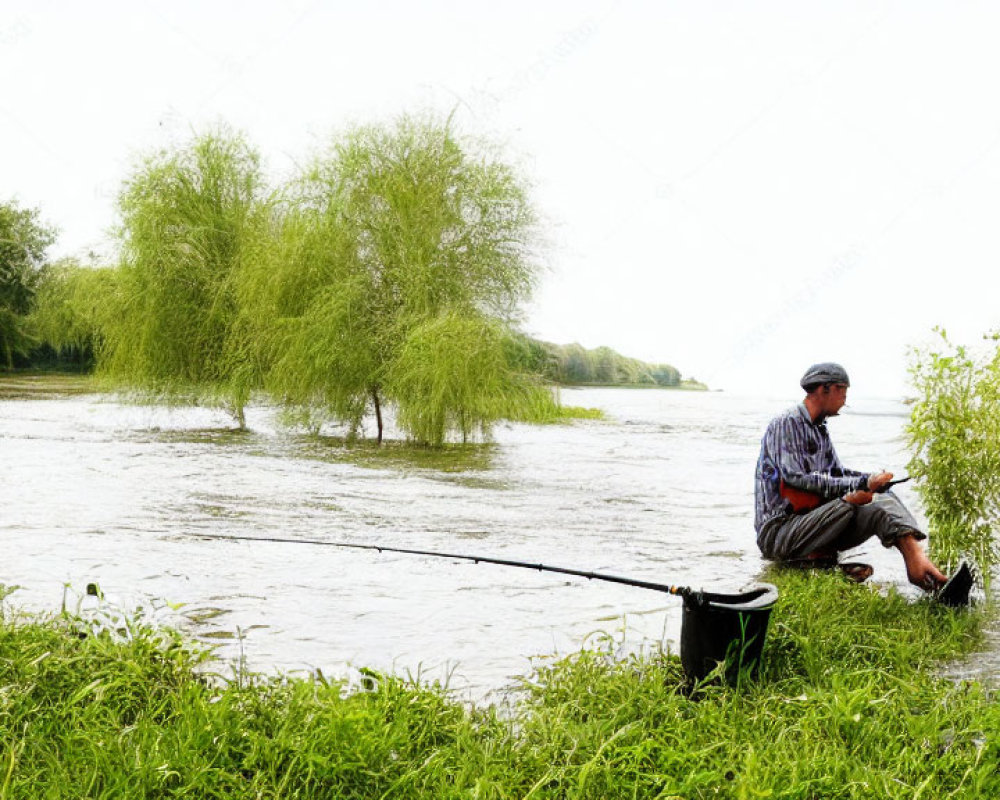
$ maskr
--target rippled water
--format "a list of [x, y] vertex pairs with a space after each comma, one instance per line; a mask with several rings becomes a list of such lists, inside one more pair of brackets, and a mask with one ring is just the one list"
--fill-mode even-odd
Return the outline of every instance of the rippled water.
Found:
[[[625, 649], [678, 645], [680, 602], [658, 592], [539, 572], [459, 561], [301, 544], [212, 540], [195, 534], [374, 544], [515, 559], [726, 591], [754, 581], [763, 566], [754, 542], [752, 478], [761, 432], [769, 418], [797, 399], [629, 389], [564, 389], [564, 403], [604, 409], [608, 419], [553, 426], [501, 425], [492, 444], [433, 451], [401, 446], [346, 445], [338, 438], [299, 435], [281, 428], [268, 408], [250, 409], [247, 432], [233, 432], [228, 416], [211, 410], [128, 406], [100, 395], [27, 392], [16, 382], [0, 388], [0, 446], [3, 450], [0, 583], [20, 586], [12, 601], [24, 609], [58, 611], [65, 595], [72, 607], [92, 581], [122, 608], [142, 607], [218, 648], [219, 658], [260, 670], [351, 676], [362, 666], [446, 681], [454, 688], [481, 697], [531, 670], [534, 659], [571, 652], [607, 632]], [[907, 409], [894, 401], [852, 398], [852, 405], [831, 426], [841, 457], [851, 466], [903, 470], [902, 430]], [[876, 566], [875, 580], [907, 588], [898, 554], [871, 543], [863, 555]], [[900, 493], [920, 515], [911, 489]]]

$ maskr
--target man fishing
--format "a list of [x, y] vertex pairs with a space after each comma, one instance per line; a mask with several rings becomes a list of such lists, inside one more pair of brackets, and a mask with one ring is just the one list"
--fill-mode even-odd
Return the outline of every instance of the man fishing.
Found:
[[[828, 362], [811, 365], [799, 381], [806, 394], [804, 400], [771, 421], [764, 434], [756, 470], [755, 495], [755, 525], [758, 545], [765, 558], [783, 561], [836, 561], [838, 554], [877, 536], [884, 546], [897, 548], [904, 559], [909, 582], [929, 592], [943, 585], [948, 579], [929, 559], [919, 542], [927, 538], [898, 497], [889, 490], [893, 476], [890, 472], [865, 473], [843, 467], [837, 455], [827, 429], [826, 419], [837, 415], [845, 403], [850, 382], [846, 370], [839, 364]], [[855, 565], [844, 572], [856, 580], [864, 580], [872, 574], [868, 565]]]

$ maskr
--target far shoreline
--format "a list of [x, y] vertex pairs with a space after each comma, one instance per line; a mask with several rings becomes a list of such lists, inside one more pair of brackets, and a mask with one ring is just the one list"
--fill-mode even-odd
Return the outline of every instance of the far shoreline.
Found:
[[717, 391], [699, 382], [683, 382], [678, 385], [672, 385], [645, 383], [557, 383], [551, 384], [558, 388], [620, 388], [639, 389], [706, 392]]

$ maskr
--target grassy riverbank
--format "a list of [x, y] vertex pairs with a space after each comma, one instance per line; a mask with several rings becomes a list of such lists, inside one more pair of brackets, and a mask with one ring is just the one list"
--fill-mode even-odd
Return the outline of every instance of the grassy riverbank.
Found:
[[689, 695], [675, 656], [617, 660], [604, 653], [587, 651], [547, 669], [530, 683], [514, 710], [468, 709], [439, 691], [383, 679], [362, 692], [323, 680], [234, 679], [227, 682], [203, 678], [205, 661], [172, 634], [148, 632], [124, 644], [75, 633], [67, 620], [25, 621], [7, 611], [0, 633], [0, 797], [344, 797], [613, 798], [651, 797], [930, 798], [995, 796], [1000, 788], [1000, 708], [991, 692], [979, 684], [957, 684], [936, 676], [937, 666], [979, 646], [984, 615], [885, 597], [831, 574], [778, 574], [781, 601], [772, 618], [764, 669], [759, 679], [738, 689], [711, 686]]
[[98, 392], [98, 385], [91, 375], [67, 372], [0, 372], [0, 399], [31, 399], [52, 398]]

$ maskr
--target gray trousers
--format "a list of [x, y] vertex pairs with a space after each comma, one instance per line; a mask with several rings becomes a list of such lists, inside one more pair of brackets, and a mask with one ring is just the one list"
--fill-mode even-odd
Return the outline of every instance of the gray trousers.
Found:
[[926, 538], [909, 512], [895, 494], [890, 492], [875, 494], [871, 503], [859, 506], [850, 504], [840, 499], [832, 500], [807, 513], [776, 518], [764, 526], [757, 538], [758, 545], [765, 558], [780, 560], [803, 558], [814, 551], [821, 550], [838, 552], [856, 547], [876, 535], [884, 546], [891, 547], [899, 536], [912, 533], [918, 540]]

